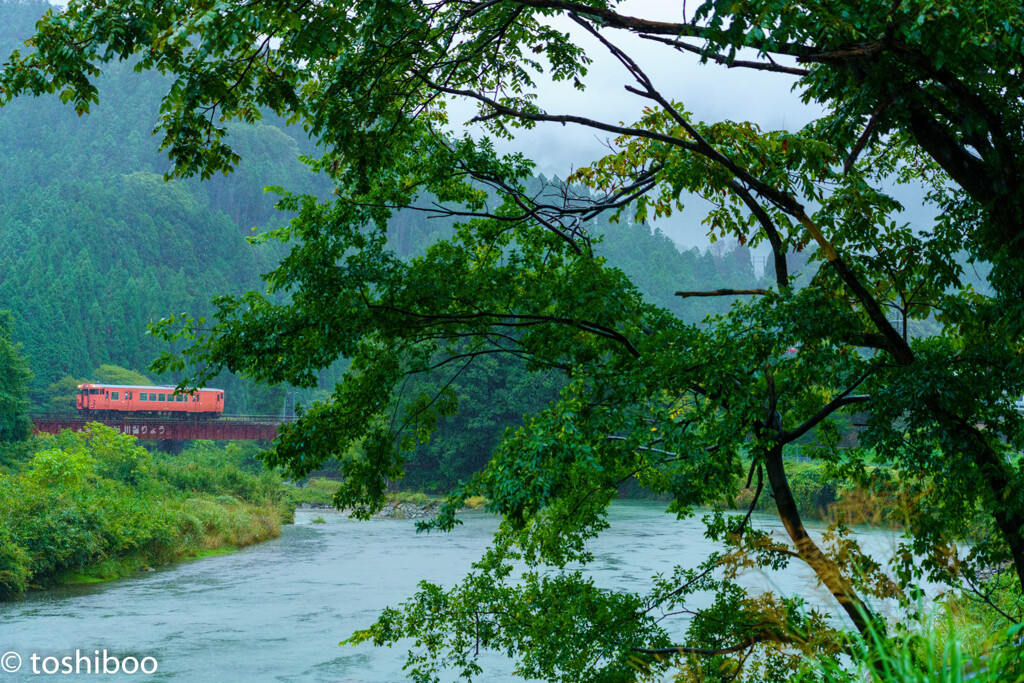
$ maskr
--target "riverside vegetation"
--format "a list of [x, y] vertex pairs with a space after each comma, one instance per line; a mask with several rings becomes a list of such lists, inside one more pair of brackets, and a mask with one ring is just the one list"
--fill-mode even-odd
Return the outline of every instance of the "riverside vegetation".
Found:
[[148, 452], [131, 437], [96, 423], [80, 433], [66, 432], [57, 436], [38, 436], [26, 441], [4, 445], [0, 453], [0, 599], [9, 599], [33, 587], [114, 579], [146, 567], [238, 548], [279, 536], [281, 524], [291, 522], [294, 507], [289, 488], [277, 474], [261, 470], [254, 458], [256, 447], [232, 444], [223, 449], [200, 441], [177, 457]]
[[[280, 536], [282, 524], [291, 523], [296, 505], [331, 502], [339, 484], [326, 479], [313, 479], [300, 488], [284, 481], [278, 472], [268, 470], [258, 461], [259, 447], [249, 441], [219, 446], [209, 441], [195, 441], [178, 456], [148, 451], [133, 437], [94, 422], [82, 432], [35, 436], [26, 440], [0, 444], [0, 600], [14, 598], [29, 589], [68, 583], [88, 583], [116, 579], [155, 565], [227, 552]], [[424, 511], [436, 506], [439, 498], [419, 493], [396, 492], [391, 503]]]

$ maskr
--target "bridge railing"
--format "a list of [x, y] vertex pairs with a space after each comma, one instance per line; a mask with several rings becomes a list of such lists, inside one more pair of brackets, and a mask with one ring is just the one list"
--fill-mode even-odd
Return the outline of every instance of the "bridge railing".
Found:
[[201, 423], [211, 421], [228, 421], [266, 424], [270, 423], [279, 424], [293, 422], [296, 418], [292, 416], [283, 417], [279, 415], [243, 415], [219, 414], [214, 417], [201, 416], [197, 414], [186, 414], [167, 416], [143, 416], [130, 413], [124, 413], [117, 415], [104, 416], [75, 412], [49, 412], [32, 414], [31, 419], [35, 422], [120, 422], [126, 420], [142, 423], [164, 423], [168, 422]]
[[[260, 440], [269, 441], [276, 437], [283, 418], [273, 415], [228, 415], [213, 419], [196, 416], [174, 417], [139, 417], [129, 414], [102, 417], [72, 413], [51, 413], [32, 415], [34, 432], [56, 434], [65, 430], [82, 431], [89, 422], [98, 422], [123, 433], [147, 440], [183, 440], [200, 439], [223, 440]], [[291, 421], [290, 417], [283, 421]]]

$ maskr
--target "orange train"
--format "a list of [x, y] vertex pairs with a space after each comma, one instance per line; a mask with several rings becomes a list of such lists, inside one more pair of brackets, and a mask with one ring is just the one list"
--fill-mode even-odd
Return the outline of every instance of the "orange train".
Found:
[[208, 418], [220, 415], [224, 410], [224, 393], [222, 389], [200, 388], [188, 393], [178, 393], [174, 386], [141, 386], [94, 384], [83, 384], [79, 385], [75, 405], [81, 414], [101, 416], [180, 417], [194, 416]]

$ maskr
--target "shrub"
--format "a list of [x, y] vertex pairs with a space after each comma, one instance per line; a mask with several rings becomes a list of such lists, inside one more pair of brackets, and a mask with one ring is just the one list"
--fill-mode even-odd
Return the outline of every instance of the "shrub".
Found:
[[291, 508], [282, 504], [286, 496], [284, 482], [270, 471], [255, 475], [221, 461], [207, 444], [190, 459], [154, 458], [132, 438], [101, 425], [91, 425], [84, 433], [32, 439], [31, 457], [14, 476], [0, 475], [0, 600], [16, 595], [32, 585], [45, 585], [69, 577], [100, 574], [107, 578], [125, 574], [141, 566], [159, 563], [226, 545], [243, 546], [279, 535], [281, 521], [290, 521]]
[[8, 599], [27, 590], [29, 579], [31, 575], [29, 554], [11, 540], [9, 529], [0, 528], [0, 600]]
[[135, 486], [147, 475], [152, 465], [152, 457], [133, 437], [108, 429], [99, 430], [91, 426], [85, 433], [85, 447], [89, 449], [96, 461], [96, 472], [101, 476], [130, 485]]

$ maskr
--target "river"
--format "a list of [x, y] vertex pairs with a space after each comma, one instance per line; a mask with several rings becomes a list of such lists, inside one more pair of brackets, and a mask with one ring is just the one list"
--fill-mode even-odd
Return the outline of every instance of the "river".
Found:
[[[451, 586], [470, 569], [471, 562], [480, 557], [497, 526], [497, 519], [481, 511], [463, 513], [464, 524], [449, 534], [417, 534], [411, 521], [383, 519], [357, 523], [340, 514], [300, 510], [278, 539], [232, 553], [169, 566], [118, 581], [33, 592], [18, 601], [0, 604], [0, 653], [17, 652], [23, 664], [19, 675], [0, 673], [0, 682], [32, 679], [30, 655], [37, 654], [37, 667], [45, 657], [92, 656], [97, 650], [117, 657], [154, 658], [158, 664], [156, 675], [114, 678], [193, 681], [402, 681], [405, 648], [340, 647], [338, 643], [359, 628], [368, 626], [385, 606], [394, 605], [414, 593], [421, 579]], [[589, 545], [596, 557], [589, 569], [599, 586], [628, 589], [678, 564], [695, 566], [713, 550], [698, 519], [679, 521], [664, 512], [664, 503], [616, 502], [610, 512], [611, 528]], [[807, 568], [795, 564], [782, 573], [746, 575], [747, 584], [810, 597], [809, 602], [832, 607]], [[861, 530], [865, 545], [885, 555], [896, 542], [890, 532]], [[493, 656], [480, 681], [512, 680], [509, 663]], [[760, 527], [782, 530], [776, 518], [757, 517]], [[315, 516], [324, 516], [326, 524], [310, 524]], [[89, 679], [70, 675], [62, 680]]]

